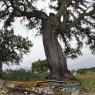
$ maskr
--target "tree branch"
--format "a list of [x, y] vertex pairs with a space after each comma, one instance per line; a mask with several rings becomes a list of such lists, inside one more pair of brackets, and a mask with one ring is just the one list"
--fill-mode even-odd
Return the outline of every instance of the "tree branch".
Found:
[[19, 7], [15, 6], [14, 2], [12, 1], [14, 0], [10, 0], [11, 6], [17, 13], [18, 14], [14, 14], [18, 17], [25, 16], [29, 19], [29, 18], [36, 17], [38, 19], [46, 19], [47, 15], [43, 12], [38, 10], [33, 10], [32, 12], [22, 11]]
[[59, 3], [60, 1], [61, 5], [57, 14], [56, 13], [56, 18], [61, 19], [61, 16], [63, 16], [63, 20], [61, 24], [60, 22], [60, 28], [62, 28], [62, 30], [66, 29], [68, 18], [69, 20], [69, 14], [67, 9], [69, 5], [70, 1], [68, 0], [60, 0]]
[[93, 10], [87, 13], [86, 12], [86, 11], [79, 15], [79, 16], [74, 22], [69, 25], [69, 29], [74, 26], [78, 24], [85, 16], [90, 16], [94, 14], [95, 12], [95, 8], [93, 8]]
[[82, 19], [89, 24], [94, 28], [95, 28], [95, 23], [93, 23], [87, 20], [88, 19]]
[[60, 18], [64, 11], [64, 9], [65, 9], [63, 0], [58, 2], [61, 2], [61, 5], [59, 10], [57, 14], [56, 15], [57, 18]]
[[9, 6], [6, 2], [6, 0], [2, 0], [4, 4], [5, 4], [8, 9], [9, 7]]
[[60, 8], [57, 14], [56, 15], [57, 18], [60, 18], [61, 16], [66, 14], [67, 9], [69, 2], [69, 0], [59, 0], [59, 1], [61, 4]]
[[36, 10], [35, 10], [32, 12], [25, 12], [20, 10], [16, 10], [20, 13], [16, 15], [17, 17], [26, 16], [29, 20], [29, 18], [36, 17], [38, 19], [46, 19], [47, 17], [48, 16], [44, 13], [40, 11]]

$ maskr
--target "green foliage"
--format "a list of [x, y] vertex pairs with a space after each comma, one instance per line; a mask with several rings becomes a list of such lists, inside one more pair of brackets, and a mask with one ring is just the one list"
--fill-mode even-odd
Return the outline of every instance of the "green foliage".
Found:
[[45, 80], [46, 80], [46, 77], [50, 74], [47, 72], [42, 72], [44, 71], [37, 73], [38, 74], [32, 73], [31, 78], [33, 80], [39, 80], [37, 81], [42, 80], [40, 81]]
[[95, 72], [95, 67], [93, 68], [89, 68], [79, 69], [77, 72], [77, 73], [82, 74], [84, 74], [90, 71], [91, 72]]
[[[91, 69], [86, 69], [78, 70], [76, 75], [75, 78], [76, 76], [77, 80], [78, 78], [81, 83], [81, 89], [84, 90], [92, 92], [90, 91], [94, 92], [93, 91], [95, 92], [95, 68], [89, 68]], [[85, 73], [84, 74], [84, 72], [85, 72]]]
[[5, 73], [4, 71], [2, 75], [4, 75], [3, 78], [3, 79], [8, 80], [18, 80], [23, 81], [36, 80], [45, 80], [49, 73], [47, 71], [48, 69], [46, 60], [39, 60], [33, 63], [32, 64], [32, 69], [31, 67], [32, 71], [25, 71], [24, 69], [14, 70], [6, 70]]
[[13, 80], [18, 81], [16, 80], [20, 81], [24, 81], [37, 80], [45, 80], [45, 79], [48, 74], [47, 72], [41, 72], [37, 74], [32, 73], [31, 71], [27, 71], [23, 69], [18, 69], [20, 70], [7, 70], [3, 72], [3, 76], [2, 76], [4, 80]]
[[1, 30], [0, 33], [0, 63], [1, 61], [0, 65], [2, 63], [7, 63], [8, 65], [9, 61], [11, 63], [19, 63], [21, 60], [23, 56], [23, 54], [27, 54], [30, 50], [30, 47], [32, 47], [31, 41], [30, 41], [26, 38], [21, 37], [23, 36], [15, 35], [13, 30], [9, 30], [5, 29], [7, 30]]
[[[56, 38], [59, 37], [62, 39], [64, 48], [64, 52], [67, 57], [76, 58], [78, 55], [82, 55], [82, 51], [83, 44], [84, 44], [88, 45], [94, 55], [95, 51], [95, 11], [95, 0], [51, 0], [49, 1], [53, 1], [49, 3], [50, 7], [51, 8], [55, 10], [57, 12], [52, 12], [48, 15], [43, 9], [41, 10], [35, 6], [35, 2], [36, 4], [39, 0], [0, 0], [0, 18], [1, 22], [3, 19], [4, 23], [4, 26], [5, 30], [8, 26], [12, 26], [12, 22], [18, 17], [21, 17], [23, 20], [24, 22], [27, 18], [28, 24], [29, 25], [27, 25], [29, 29], [34, 28], [38, 28], [43, 36], [44, 37], [48, 39], [48, 36], [44, 33], [48, 31], [47, 25], [53, 29], [50, 29], [48, 30], [56, 31], [56, 36], [55, 36]], [[1, 61], [4, 62], [19, 62], [19, 58], [22, 58], [22, 52], [26, 53], [27, 47], [28, 46], [23, 44], [26, 42], [24, 39], [24, 43], [16, 44], [17, 46], [17, 50], [13, 49], [13, 47], [11, 47], [12, 49], [12, 51], [10, 49], [4, 48], [4, 50], [1, 49], [1, 51], [5, 52], [5, 50], [7, 54], [1, 53]], [[74, 41], [72, 40], [76, 41], [76, 47], [73, 47], [73, 45], [71, 45], [71, 41]], [[38, 66], [37, 65], [37, 71], [39, 71], [42, 69]], [[54, 6], [52, 2], [54, 2], [57, 1], [55, 5]], [[23, 41], [20, 39], [18, 39], [18, 42]], [[21, 51], [19, 55], [18, 53], [18, 50]], [[2, 47], [8, 47], [3, 45], [2, 43]], [[23, 45], [24, 47], [24, 52], [22, 48], [22, 47]], [[47, 49], [48, 46], [46, 45], [45, 49]], [[43, 2], [46, 0], [41, 0]], [[53, 44], [57, 41], [54, 41]], [[11, 45], [14, 46], [15, 44]], [[6, 55], [9, 54], [10, 52], [10, 55]], [[63, 18], [63, 20], [60, 19]], [[61, 60], [60, 57], [59, 59]], [[17, 60], [12, 60], [15, 59]], [[47, 30], [45, 30], [46, 28]], [[48, 34], [47, 32], [46, 34]], [[10, 57], [12, 56], [12, 58]], [[50, 61], [49, 59], [48, 61]], [[52, 31], [49, 31], [50, 32]], [[11, 54], [12, 52], [12, 55]], [[17, 56], [18, 55], [20, 56]], [[38, 68], [39, 67], [39, 70]]]
[[47, 71], [48, 68], [46, 60], [39, 60], [33, 63], [32, 64], [32, 72], [39, 72], [37, 73]]
[[85, 74], [87, 71], [85, 69], [81, 69], [76, 72], [80, 74]]
[[[52, 12], [50, 13], [54, 15], [53, 20], [54, 21], [58, 21], [58, 22], [53, 24], [53, 26], [57, 26], [58, 33], [57, 33], [62, 40], [64, 44], [64, 52], [68, 57], [75, 58], [79, 55], [82, 55], [82, 53], [81, 51], [84, 43], [89, 46], [89, 47], [93, 54], [95, 53], [95, 32], [93, 31], [95, 28], [95, 0], [59, 0], [50, 0], [49, 6], [50, 10], [52, 8], [56, 13], [55, 15], [54, 12]], [[26, 18], [28, 22], [26, 26], [30, 29], [35, 28], [42, 31], [40, 33], [44, 32], [41, 30], [43, 29], [45, 24], [48, 20], [46, 20], [50, 18], [51, 17], [47, 13], [43, 11], [45, 9], [39, 10], [35, 4], [40, 1], [38, 0], [4, 0], [0, 0], [0, 18], [1, 22], [3, 19], [4, 23], [4, 28], [9, 27], [7, 26], [12, 26], [12, 22], [14, 22], [14, 21], [17, 17], [21, 17], [23, 22]], [[76, 47], [74, 47], [72, 46], [70, 41], [73, 41], [71, 40], [76, 40]], [[63, 17], [64, 20], [63, 21], [59, 20]], [[40, 0], [43, 2], [45, 2], [45, 0]], [[56, 2], [56, 4], [52, 4], [55, 2]]]
[[19, 63], [22, 59], [24, 54], [28, 54], [26, 53], [30, 52], [30, 47], [32, 47], [32, 45], [31, 41], [30, 41], [26, 38], [21, 37], [23, 36], [15, 35], [13, 29], [9, 30], [5, 29], [6, 30], [0, 30], [0, 79], [2, 76], [2, 64], [5, 63], [8, 65], [9, 63], [14, 64], [14, 63], [19, 64]]
[[29, 71], [25, 71], [24, 69], [19, 69], [21, 70], [7, 70], [4, 72], [3, 73], [3, 79], [8, 80], [13, 80], [26, 81], [31, 80], [31, 75], [33, 74]]

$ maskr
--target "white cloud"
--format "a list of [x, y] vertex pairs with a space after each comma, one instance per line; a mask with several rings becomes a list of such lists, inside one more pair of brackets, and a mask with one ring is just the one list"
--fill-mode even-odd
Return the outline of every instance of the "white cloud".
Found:
[[[38, 60], [39, 59], [45, 59], [44, 49], [43, 46], [41, 37], [35, 37], [36, 32], [35, 31], [37, 30], [30, 30], [30, 31], [26, 29], [22, 26], [20, 25], [19, 20], [16, 20], [16, 23], [13, 24], [13, 26], [16, 32], [14, 33], [22, 35], [24, 37], [29, 37], [29, 38], [33, 43], [34, 46], [33, 46], [29, 55], [25, 55], [22, 63], [20, 63], [20, 66], [15, 66], [17, 65], [13, 66], [13, 65], [10, 67], [9, 67], [5, 65], [4, 64], [3, 69], [8, 68], [21, 68], [19, 67], [27, 69], [31, 67], [31, 63]], [[84, 51], [84, 55], [78, 58], [79, 59], [72, 60], [68, 59], [68, 68], [71, 69], [75, 69], [89, 67], [95, 66], [95, 61], [94, 56], [91, 55], [91, 53], [89, 53], [88, 49], [85, 48]], [[42, 0], [38, 0], [40, 1], [38, 2], [37, 3], [37, 8], [41, 9], [39, 10], [43, 9], [45, 9], [43, 10], [47, 12], [48, 15], [49, 13], [51, 10], [50, 10], [48, 5], [49, 1], [50, 0], [45, 0], [48, 2], [40, 2]], [[3, 25], [1, 24], [0, 24], [1, 27]]]

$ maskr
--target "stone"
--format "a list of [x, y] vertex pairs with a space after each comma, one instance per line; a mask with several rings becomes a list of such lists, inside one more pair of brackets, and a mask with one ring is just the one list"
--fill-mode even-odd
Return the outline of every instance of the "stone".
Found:
[[[73, 83], [61, 81], [54, 80], [38, 81], [25, 82], [13, 81], [14, 82], [10, 81], [9, 82], [7, 81], [0, 80], [0, 95], [80, 95], [80, 90], [78, 85], [76, 84], [78, 83]], [[19, 93], [19, 91], [21, 91], [24, 93]]]
[[4, 81], [0, 79], [0, 95], [7, 95], [8, 91], [8, 90], [5, 85], [5, 81]]

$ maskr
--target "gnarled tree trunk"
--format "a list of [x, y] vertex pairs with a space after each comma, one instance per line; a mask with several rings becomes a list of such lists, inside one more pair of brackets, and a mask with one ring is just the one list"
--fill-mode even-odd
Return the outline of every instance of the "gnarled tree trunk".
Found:
[[0, 79], [2, 79], [2, 63], [0, 61]]
[[58, 27], [54, 27], [50, 24], [51, 20], [52, 19], [49, 19], [44, 23], [43, 28], [43, 43], [44, 47], [47, 60], [48, 64], [49, 62], [50, 70], [50, 77], [48, 78], [56, 79], [60, 79], [58, 80], [62, 79], [63, 80], [64, 79], [64, 75], [67, 73], [69, 73], [68, 69], [67, 68], [67, 63], [66, 58], [63, 52], [62, 53], [62, 49], [59, 43], [57, 37], [58, 39], [57, 28]]

